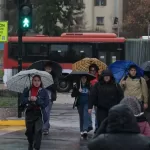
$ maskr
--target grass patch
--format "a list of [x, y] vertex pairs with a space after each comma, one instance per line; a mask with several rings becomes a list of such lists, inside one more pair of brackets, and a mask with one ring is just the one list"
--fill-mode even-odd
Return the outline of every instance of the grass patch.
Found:
[[16, 108], [18, 103], [17, 100], [18, 102], [18, 98], [16, 97], [0, 97], [0, 108], [10, 107], [11, 108]]

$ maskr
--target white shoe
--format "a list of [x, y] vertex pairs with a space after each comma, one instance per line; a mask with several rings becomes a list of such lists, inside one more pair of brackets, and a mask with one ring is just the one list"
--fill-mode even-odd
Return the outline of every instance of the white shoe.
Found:
[[82, 137], [83, 133], [83, 132], [81, 132], [80, 134]]
[[83, 137], [84, 135], [86, 137], [88, 134], [87, 130], [86, 132], [85, 130], [83, 133]]

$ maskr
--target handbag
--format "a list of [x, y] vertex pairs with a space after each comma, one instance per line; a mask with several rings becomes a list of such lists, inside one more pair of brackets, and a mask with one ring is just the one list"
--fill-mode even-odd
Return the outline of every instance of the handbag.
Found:
[[77, 108], [78, 102], [78, 97], [76, 97], [74, 102], [73, 104], [73, 108], [74, 110], [76, 106]]

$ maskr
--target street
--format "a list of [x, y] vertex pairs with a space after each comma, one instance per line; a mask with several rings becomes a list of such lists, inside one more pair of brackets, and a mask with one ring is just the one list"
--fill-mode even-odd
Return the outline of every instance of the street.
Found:
[[[41, 150], [87, 150], [87, 140], [80, 139], [79, 125], [78, 118], [77, 110], [73, 110], [72, 107], [71, 101], [70, 100], [70, 104], [65, 104], [58, 99], [58, 101], [53, 107], [51, 119], [51, 124], [50, 135], [48, 136], [43, 136]], [[24, 134], [25, 130], [25, 127], [1, 127], [0, 130], [0, 150], [27, 150], [28, 143]], [[92, 133], [90, 133], [88, 140], [92, 137]], [[64, 95], [64, 96], [69, 98], [69, 95]]]

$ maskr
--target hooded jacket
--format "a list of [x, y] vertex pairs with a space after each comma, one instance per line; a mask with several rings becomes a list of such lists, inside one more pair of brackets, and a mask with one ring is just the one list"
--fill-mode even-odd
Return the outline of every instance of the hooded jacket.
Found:
[[[103, 71], [99, 79], [99, 82], [94, 85], [95, 86], [91, 88], [91, 90], [89, 100], [89, 109], [92, 109], [94, 104], [96, 106], [99, 108], [103, 108], [109, 110], [112, 106], [116, 105], [120, 102], [123, 97], [123, 92], [119, 84], [115, 83], [115, 80], [112, 74], [109, 70], [104, 70], [106, 71]], [[111, 78], [111, 79], [107, 84], [104, 80], [104, 77], [106, 76], [110, 76]]]
[[139, 125], [141, 134], [145, 134], [143, 135], [150, 137], [150, 127], [148, 122], [145, 116], [144, 112], [141, 112], [142, 108], [141, 110], [140, 100], [139, 102], [138, 99], [135, 97], [126, 97], [119, 103], [126, 105], [131, 109], [134, 114], [134, 115], [136, 118], [138, 125]]
[[103, 122], [101, 126], [97, 132], [96, 136], [89, 142], [88, 146], [89, 150], [134, 150], [150, 150], [150, 142], [149, 138], [144, 136], [145, 135], [140, 134], [140, 130], [137, 123], [133, 113], [126, 105], [119, 104], [111, 108], [109, 112], [108, 118]]

